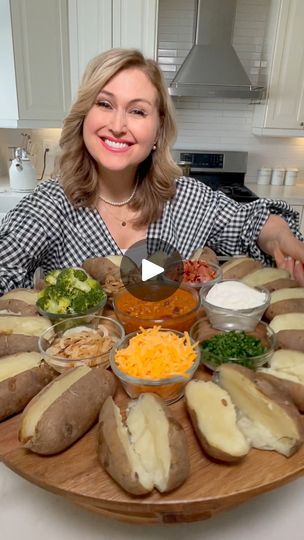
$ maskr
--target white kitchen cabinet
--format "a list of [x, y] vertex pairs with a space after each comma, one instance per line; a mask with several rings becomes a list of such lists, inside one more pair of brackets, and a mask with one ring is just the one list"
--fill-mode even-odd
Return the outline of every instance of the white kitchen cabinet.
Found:
[[304, 12], [304, 0], [271, 0], [277, 9], [274, 17], [276, 17], [274, 44], [270, 70], [267, 97], [263, 104], [256, 106], [253, 125], [253, 133], [258, 135], [281, 136], [304, 136], [304, 43], [303, 34]]
[[0, 127], [60, 127], [70, 104], [70, 90], [67, 0], [4, 0], [0, 0], [0, 19], [1, 23], [0, 42]]
[[82, 75], [89, 60], [98, 54], [114, 47], [131, 48], [138, 48], [147, 56], [155, 59], [157, 51], [157, 34], [158, 0], [69, 0], [68, 4], [69, 12], [69, 32], [71, 79], [72, 95], [75, 96]]

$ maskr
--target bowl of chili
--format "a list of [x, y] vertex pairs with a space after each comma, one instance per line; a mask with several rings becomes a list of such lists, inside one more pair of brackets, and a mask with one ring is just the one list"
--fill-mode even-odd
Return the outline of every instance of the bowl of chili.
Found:
[[187, 331], [199, 317], [201, 313], [201, 308], [199, 294], [195, 289], [185, 285], [176, 286], [172, 284], [161, 282], [154, 282], [132, 286], [122, 290], [115, 294], [113, 300], [115, 314], [117, 318], [124, 326], [126, 333], [130, 333], [136, 331], [141, 327], [146, 328], [150, 328], [156, 325], [167, 328], [179, 331]]
[[139, 331], [130, 333], [115, 344], [110, 354], [110, 365], [113, 372], [119, 379], [128, 396], [135, 400], [143, 392], [152, 392], [158, 395], [168, 404], [175, 402], [183, 396], [185, 386], [194, 375], [200, 363], [200, 356], [198, 346], [190, 337], [188, 333], [156, 327], [145, 329], [141, 328]]

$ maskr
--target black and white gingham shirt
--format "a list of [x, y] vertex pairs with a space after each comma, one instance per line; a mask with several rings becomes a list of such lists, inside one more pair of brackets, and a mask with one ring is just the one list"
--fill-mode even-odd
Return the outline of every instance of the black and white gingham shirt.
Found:
[[[4, 219], [0, 231], [0, 294], [16, 287], [31, 287], [34, 270], [40, 265], [46, 273], [52, 269], [70, 266], [78, 266], [87, 258], [92, 257], [122, 254], [96, 209], [83, 208], [75, 209], [67, 199], [62, 188], [56, 180], [47, 180], [38, 185], [35, 191], [21, 200], [17, 207], [9, 212]], [[299, 216], [283, 201], [274, 201], [267, 199], [260, 199], [251, 203], [241, 204], [233, 201], [219, 191], [214, 192], [204, 184], [192, 178], [181, 177], [176, 180], [177, 189], [175, 198], [166, 203], [161, 218], [148, 227], [147, 246], [148, 255], [161, 248], [163, 241], [175, 247], [183, 258], [188, 258], [194, 249], [208, 245], [219, 255], [246, 254], [261, 260], [269, 261], [257, 246], [256, 240], [262, 227], [270, 213], [282, 214], [297, 237], [303, 239], [297, 229]]]

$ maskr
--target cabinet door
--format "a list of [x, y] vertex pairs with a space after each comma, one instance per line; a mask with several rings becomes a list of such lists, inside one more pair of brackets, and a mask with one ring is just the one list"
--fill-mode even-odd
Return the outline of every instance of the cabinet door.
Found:
[[157, 31], [158, 9], [158, 0], [113, 0], [113, 47], [132, 48], [140, 49], [144, 55], [150, 58], [156, 59], [157, 51]]
[[67, 0], [11, 0], [12, 29], [16, 71], [17, 90], [19, 110], [19, 118], [23, 120], [62, 120], [65, 115], [70, 104], [70, 87], [69, 64]]
[[72, 95], [75, 96], [83, 73], [87, 64], [93, 57], [102, 52], [112, 48], [112, 0], [75, 0], [69, 0], [68, 6], [69, 10], [69, 35], [70, 51], [71, 73], [71, 81]]
[[[9, 0], [0, 0], [0, 19], [1, 23], [0, 38], [0, 116], [1, 120], [14, 119], [18, 118], [18, 108], [15, 75], [14, 56], [12, 36], [11, 23], [10, 4]], [[5, 123], [1, 122], [1, 126], [5, 127]]]
[[304, 125], [304, 41], [303, 36], [304, 4], [304, 0], [281, 0], [281, 6], [277, 31], [277, 41], [274, 53], [267, 110], [266, 113], [266, 123], [265, 127], [273, 128], [292, 129], [301, 129]]

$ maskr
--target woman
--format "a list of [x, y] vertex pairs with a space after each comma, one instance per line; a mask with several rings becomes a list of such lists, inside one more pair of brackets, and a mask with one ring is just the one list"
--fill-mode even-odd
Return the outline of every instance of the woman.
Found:
[[304, 243], [297, 229], [297, 216], [286, 203], [262, 199], [246, 204], [236, 203], [219, 191], [215, 192], [196, 180], [182, 177], [170, 154], [170, 149], [175, 137], [175, 123], [173, 107], [161, 72], [154, 61], [145, 59], [139, 51], [115, 49], [93, 58], [86, 69], [77, 98], [65, 120], [60, 141], [61, 153], [57, 172], [58, 178], [41, 183], [32, 194], [23, 199], [6, 217], [0, 233], [1, 262], [0, 269], [0, 289], [2, 293], [16, 287], [31, 286], [35, 269], [40, 266], [46, 272], [54, 268], [79, 265], [87, 258], [121, 253], [136, 242], [145, 241], [149, 255], [168, 244], [174, 246], [184, 258], [188, 258], [194, 249], [208, 245], [219, 254], [228, 255], [244, 253], [269, 263], [274, 258], [278, 266], [287, 268], [303, 286]]

